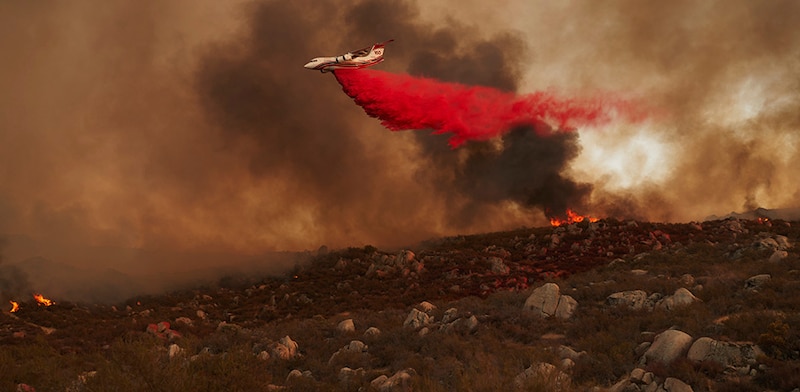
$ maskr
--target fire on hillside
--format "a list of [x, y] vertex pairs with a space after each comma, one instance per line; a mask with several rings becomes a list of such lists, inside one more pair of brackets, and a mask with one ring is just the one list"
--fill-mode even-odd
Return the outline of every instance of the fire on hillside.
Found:
[[19, 305], [17, 302], [13, 301], [10, 300], [9, 302], [12, 306], [12, 307], [9, 312], [12, 313], [14, 313], [18, 311], [19, 309]]
[[551, 225], [555, 227], [561, 226], [566, 224], [579, 223], [585, 220], [589, 220], [589, 222], [598, 222], [599, 218], [579, 214], [568, 208], [565, 213], [566, 217], [562, 218], [553, 216], [549, 218]]
[[36, 301], [39, 306], [43, 306], [48, 307], [55, 304], [55, 302], [45, 297], [41, 294], [34, 294], [33, 297]]

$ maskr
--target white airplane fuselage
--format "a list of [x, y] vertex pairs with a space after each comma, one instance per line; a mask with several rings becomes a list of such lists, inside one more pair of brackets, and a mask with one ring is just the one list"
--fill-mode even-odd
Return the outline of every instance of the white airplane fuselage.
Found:
[[384, 46], [393, 40], [376, 44], [372, 46], [338, 56], [332, 57], [316, 57], [304, 65], [305, 69], [318, 70], [324, 73], [340, 69], [357, 69], [371, 66], [379, 63], [384, 60]]

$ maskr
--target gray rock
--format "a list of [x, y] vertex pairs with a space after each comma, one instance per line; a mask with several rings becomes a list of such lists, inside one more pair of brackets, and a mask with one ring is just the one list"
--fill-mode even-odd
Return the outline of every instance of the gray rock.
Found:
[[634, 310], [638, 310], [645, 309], [647, 305], [647, 301], [648, 297], [646, 292], [642, 290], [634, 290], [632, 291], [626, 291], [614, 293], [610, 295], [606, 298], [606, 304], [613, 307], [620, 306], [624, 306]]
[[510, 272], [510, 268], [506, 265], [502, 259], [497, 257], [491, 257], [487, 260], [491, 263], [491, 272], [496, 275], [506, 275]]
[[753, 243], [752, 247], [759, 250], [770, 250], [774, 251], [779, 249], [779, 245], [775, 239], [771, 238], [764, 238], [757, 240]]
[[180, 355], [184, 352], [184, 350], [176, 344], [171, 344], [168, 348], [168, 355], [170, 359], [174, 358], [175, 356]]
[[673, 310], [679, 307], [687, 306], [691, 304], [700, 300], [691, 293], [688, 289], [681, 287], [676, 290], [673, 295], [666, 297], [657, 303], [656, 306], [657, 309], [661, 309], [669, 311]]
[[426, 313], [430, 313], [432, 311], [436, 309], [436, 306], [427, 301], [423, 301], [418, 305], [418, 309]]
[[336, 358], [343, 354], [348, 353], [364, 353], [368, 351], [368, 346], [362, 342], [357, 340], [353, 340], [347, 345], [343, 347], [334, 353], [333, 353], [328, 362], [329, 366], [335, 362]]
[[572, 297], [568, 295], [561, 295], [554, 315], [558, 318], [563, 319], [569, 319], [574, 313], [576, 309], [578, 304], [576, 300]]
[[630, 376], [630, 381], [634, 383], [641, 384], [645, 384], [643, 380], [645, 373], [646, 373], [644, 369], [640, 368], [636, 368], [631, 371]]
[[756, 275], [749, 278], [745, 281], [744, 288], [747, 290], [756, 290], [760, 288], [765, 284], [771, 279], [771, 274], [759, 274], [761, 275]]
[[395, 258], [395, 264], [399, 267], [403, 267], [409, 265], [415, 259], [415, 255], [412, 251], [408, 250], [402, 250]]
[[346, 388], [352, 385], [358, 385], [361, 379], [363, 379], [366, 373], [365, 369], [361, 368], [355, 369], [355, 370], [348, 367], [343, 367], [338, 374], [338, 378], [341, 384]]
[[479, 323], [476, 317], [473, 315], [467, 318], [460, 318], [448, 324], [441, 326], [445, 333], [452, 333], [454, 332], [464, 334], [468, 334], [472, 333], [476, 330]]
[[542, 317], [548, 317], [553, 315], [558, 305], [560, 294], [559, 286], [553, 283], [547, 283], [533, 291], [531, 295], [527, 298], [523, 308], [526, 310], [531, 311]]
[[193, 326], [193, 322], [190, 318], [186, 317], [179, 317], [175, 319], [175, 323], [178, 324], [182, 324], [188, 326]]
[[381, 332], [378, 328], [374, 327], [370, 327], [365, 331], [363, 335], [365, 339], [374, 338], [380, 335], [382, 333]]
[[772, 263], [776, 263], [779, 262], [788, 257], [788, 252], [784, 250], [775, 250], [770, 257], [768, 261]]
[[692, 361], [701, 363], [704, 362], [711, 362], [716, 363], [724, 367], [748, 367], [756, 363], [758, 356], [765, 354], [760, 347], [750, 342], [730, 342], [718, 341], [708, 337], [701, 337], [694, 342], [687, 353], [687, 358]]
[[522, 389], [532, 381], [542, 381], [556, 388], [567, 388], [571, 382], [570, 376], [557, 369], [554, 365], [547, 363], [539, 362], [532, 365], [514, 378], [514, 383], [517, 388]]
[[565, 295], [560, 295], [560, 290], [557, 284], [551, 283], [547, 283], [542, 286], [534, 290], [527, 299], [522, 310], [530, 311], [539, 316], [545, 318], [553, 316], [565, 319], [571, 317], [578, 304], [572, 297]]
[[409, 368], [404, 370], [400, 370], [390, 377], [383, 375], [376, 378], [370, 384], [371, 387], [382, 392], [409, 391], [411, 390], [411, 382], [412, 378], [417, 372], [413, 369]]
[[347, 319], [342, 321], [337, 325], [336, 329], [339, 334], [344, 334], [351, 333], [355, 332], [355, 328], [354, 323], [352, 319]]
[[426, 313], [415, 308], [410, 311], [410, 312], [403, 324], [403, 326], [409, 328], [416, 329], [432, 324], [433, 318]]
[[446, 310], [442, 318], [442, 323], [449, 323], [455, 320], [458, 312], [456, 308], [448, 308], [450, 309]]
[[585, 351], [578, 352], [572, 348], [567, 346], [560, 345], [557, 350], [558, 357], [561, 359], [570, 359], [576, 361], [581, 357], [587, 354]]
[[370, 382], [370, 386], [374, 389], [378, 389], [388, 380], [388, 376], [384, 375], [380, 375], [374, 379]]
[[776, 242], [778, 245], [778, 249], [781, 250], [787, 250], [793, 247], [793, 244], [789, 241], [787, 237], [782, 235], [775, 235], [774, 238]]
[[660, 363], [665, 365], [669, 365], [681, 356], [685, 354], [689, 348], [692, 342], [692, 337], [684, 332], [677, 330], [668, 330], [656, 335], [653, 343], [644, 354], [640, 362], [641, 365], [656, 363]]
[[671, 377], [667, 377], [664, 383], [663, 387], [665, 391], [670, 392], [693, 392], [692, 387], [680, 380], [676, 378]]
[[275, 343], [272, 348], [272, 356], [284, 360], [289, 360], [293, 359], [297, 356], [298, 344], [294, 341], [287, 335], [280, 339], [279, 342]]
[[312, 372], [308, 370], [302, 371], [297, 369], [293, 369], [287, 376], [286, 381], [287, 384], [291, 384], [295, 382], [299, 381], [303, 379], [313, 379]]
[[640, 356], [644, 355], [644, 353], [648, 350], [652, 343], [650, 342], [641, 342], [634, 350], [635, 355]]

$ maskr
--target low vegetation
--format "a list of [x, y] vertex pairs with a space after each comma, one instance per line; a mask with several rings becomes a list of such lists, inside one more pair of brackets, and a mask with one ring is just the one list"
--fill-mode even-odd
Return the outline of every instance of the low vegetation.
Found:
[[[203, 391], [316, 390], [342, 391], [379, 390], [372, 380], [410, 369], [410, 379], [393, 390], [436, 391], [494, 391], [498, 390], [579, 391], [610, 387], [639, 367], [639, 345], [658, 333], [674, 327], [696, 338], [705, 336], [722, 341], [745, 341], [758, 344], [764, 352], [753, 372], [744, 374], [709, 363], [694, 363], [684, 358], [668, 365], [653, 364], [644, 369], [661, 378], [676, 377], [698, 391], [790, 391], [800, 385], [800, 261], [794, 247], [782, 259], [769, 261], [775, 250], [759, 247], [758, 240], [781, 235], [794, 244], [800, 237], [797, 222], [718, 221], [684, 225], [601, 221], [599, 225], [579, 224], [566, 228], [538, 228], [442, 239], [423, 244], [410, 255], [397, 251], [385, 252], [372, 247], [346, 249], [320, 255], [285, 276], [257, 279], [228, 276], [215, 285], [157, 296], [133, 298], [121, 304], [77, 304], [59, 302], [50, 308], [23, 302], [19, 313], [0, 313], [0, 390], [13, 391], [22, 383], [42, 391]], [[635, 310], [605, 304], [611, 293], [632, 290], [668, 295], [685, 286], [701, 301], [671, 310]], [[551, 281], [579, 304], [572, 317], [543, 319], [521, 309], [533, 289]], [[403, 325], [410, 310], [424, 300], [435, 305], [427, 333]], [[518, 379], [519, 374], [538, 362], [554, 364], [569, 376], [569, 382], [553, 377]], [[479, 324], [473, 329], [445, 332], [440, 322], [451, 307], [461, 319], [474, 315]], [[298, 343], [298, 355], [282, 360], [273, 348], [286, 335]], [[165, 321], [182, 336], [170, 338], [147, 332], [148, 325]], [[582, 353], [571, 366], [564, 366], [558, 352], [563, 345]], [[355, 340], [364, 341], [367, 350], [332, 355]], [[749, 277], [768, 273], [771, 278], [756, 288], [744, 288]], [[339, 332], [337, 325], [346, 318], [354, 320], [355, 332]], [[370, 326], [381, 331], [376, 337], [363, 335]], [[498, 266], [498, 258], [508, 270], [491, 271]], [[344, 367], [355, 370], [345, 378], [341, 373]]]

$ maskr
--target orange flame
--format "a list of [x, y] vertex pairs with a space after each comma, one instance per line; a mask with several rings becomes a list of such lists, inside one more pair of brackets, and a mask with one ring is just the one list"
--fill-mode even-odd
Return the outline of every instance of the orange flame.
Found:
[[581, 215], [575, 212], [570, 209], [566, 209], [566, 218], [562, 219], [557, 217], [550, 217], [550, 224], [555, 227], [567, 224], [578, 223], [583, 221], [587, 219], [591, 222], [598, 222], [599, 218]]
[[55, 304], [55, 302], [51, 300], [46, 298], [41, 294], [34, 294], [33, 296], [34, 298], [40, 306], [43, 305], [48, 307], [54, 304]]
[[18, 311], [19, 309], [19, 305], [17, 302], [13, 301], [8, 301], [11, 303], [12, 307], [10, 311], [10, 313], [13, 313]]

